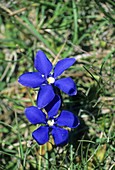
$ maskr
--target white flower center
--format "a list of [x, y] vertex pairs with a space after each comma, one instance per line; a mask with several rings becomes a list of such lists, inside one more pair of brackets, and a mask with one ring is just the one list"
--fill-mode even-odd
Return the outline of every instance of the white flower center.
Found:
[[46, 75], [42, 75], [43, 79], [45, 76]]
[[52, 77], [48, 77], [47, 80], [48, 84], [53, 84], [55, 81], [56, 80]]
[[52, 120], [48, 120], [47, 123], [49, 126], [53, 126], [55, 122], [54, 123], [54, 119], [50, 119]]

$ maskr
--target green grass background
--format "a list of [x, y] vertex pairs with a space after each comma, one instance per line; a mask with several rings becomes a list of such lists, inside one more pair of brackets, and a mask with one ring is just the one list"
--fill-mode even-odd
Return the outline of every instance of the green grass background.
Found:
[[[115, 30], [114, 28], [115, 24], [115, 2], [111, 0], [50, 0], [0, 0], [0, 170], [57, 170], [115, 170], [115, 159], [114, 155], [115, 151], [115, 75], [115, 35], [114, 37]], [[71, 111], [79, 117], [81, 124], [77, 129], [71, 131], [69, 143], [63, 147], [56, 147], [49, 144], [41, 147], [32, 139], [31, 134], [36, 127], [32, 126], [26, 119], [24, 113], [24, 108], [32, 105], [36, 98], [37, 93], [33, 89], [29, 89], [20, 85], [17, 81], [19, 76], [25, 72], [34, 70], [33, 60], [37, 50], [43, 50], [52, 62], [68, 57], [72, 57], [76, 58], [76, 62], [69, 70], [65, 71], [63, 75], [64, 77], [71, 76], [76, 83], [78, 90], [78, 94], [72, 98], [62, 93], [63, 99], [63, 108]]]

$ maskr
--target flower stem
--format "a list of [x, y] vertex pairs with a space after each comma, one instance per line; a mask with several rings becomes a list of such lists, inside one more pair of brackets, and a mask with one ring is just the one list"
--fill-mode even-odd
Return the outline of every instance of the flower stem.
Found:
[[41, 170], [41, 156], [42, 150], [42, 146], [40, 146], [40, 150], [39, 159], [39, 165], [38, 170]]
[[47, 153], [48, 149], [48, 142], [45, 146], [45, 153], [46, 165], [47, 170], [48, 168], [48, 162], [49, 164], [48, 159], [48, 151]]
[[71, 145], [70, 148], [70, 157], [71, 163], [70, 170], [73, 170], [73, 145]]

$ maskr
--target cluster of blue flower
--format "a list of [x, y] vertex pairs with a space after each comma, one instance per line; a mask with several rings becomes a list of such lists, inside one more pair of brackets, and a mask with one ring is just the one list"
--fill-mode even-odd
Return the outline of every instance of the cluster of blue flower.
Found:
[[77, 93], [76, 86], [74, 82], [70, 77], [58, 79], [58, 75], [59, 76], [67, 69], [72, 65], [74, 64], [75, 60], [74, 58], [66, 58], [59, 61], [57, 63], [54, 68], [53, 68], [52, 64], [46, 56], [43, 51], [38, 51], [35, 57], [34, 65], [36, 69], [39, 72], [28, 72], [21, 75], [18, 80], [20, 84], [21, 84], [25, 86], [33, 88], [38, 88], [39, 86], [39, 90], [37, 98], [37, 106], [31, 106], [26, 108], [25, 110], [25, 114], [27, 118], [31, 123], [35, 125], [37, 124], [41, 124], [32, 134], [33, 138], [37, 141], [38, 144], [42, 145], [49, 141], [49, 136], [52, 135], [55, 143], [58, 146], [67, 144], [68, 140], [68, 132], [67, 127], [72, 128], [76, 128], [80, 123], [79, 124], [79, 119], [72, 113], [68, 111], [64, 110], [59, 113], [59, 109], [61, 105], [61, 100], [59, 94], [56, 93], [56, 87], [70, 96], [78, 94]]

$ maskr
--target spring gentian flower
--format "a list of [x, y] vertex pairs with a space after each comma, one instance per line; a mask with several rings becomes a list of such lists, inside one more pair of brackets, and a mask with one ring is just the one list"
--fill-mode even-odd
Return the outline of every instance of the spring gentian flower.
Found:
[[[40, 87], [40, 90], [38, 94], [37, 103], [38, 107], [41, 108], [45, 107], [54, 97], [55, 95], [53, 88], [55, 86], [67, 94], [71, 96], [76, 94], [77, 93], [76, 86], [74, 82], [70, 77], [58, 79], [58, 75], [59, 76], [67, 69], [72, 65], [74, 64], [75, 60], [74, 58], [66, 58], [59, 61], [57, 63], [54, 68], [54, 70], [52, 64], [48, 59], [44, 53], [43, 51], [38, 51], [35, 58], [34, 63], [34, 65], [36, 69], [38, 72], [28, 72], [21, 75], [18, 80], [21, 84], [28, 87], [35, 88]], [[53, 74], [51, 71], [52, 71], [53, 68]]]
[[43, 124], [37, 128], [32, 134], [33, 138], [36, 140], [39, 145], [42, 145], [49, 141], [49, 136], [52, 135], [54, 139], [55, 144], [58, 146], [67, 144], [68, 140], [68, 129], [67, 131], [66, 127], [72, 128], [76, 128], [79, 124], [79, 121], [77, 117], [78, 116], [72, 115], [74, 114], [70, 112], [65, 110], [61, 111], [61, 113], [59, 114], [57, 114], [59, 107], [60, 109], [61, 101], [58, 95], [55, 95], [54, 99], [45, 107], [45, 113], [37, 107], [35, 106], [31, 106], [25, 109], [25, 114], [27, 118], [31, 123], [35, 125], [38, 124]]

